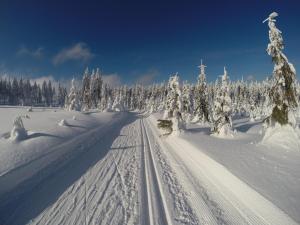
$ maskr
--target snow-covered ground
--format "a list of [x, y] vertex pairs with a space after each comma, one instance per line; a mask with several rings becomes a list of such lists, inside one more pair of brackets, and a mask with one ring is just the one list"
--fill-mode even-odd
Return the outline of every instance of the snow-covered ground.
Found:
[[[156, 120], [161, 114], [148, 115], [133, 112], [105, 113], [93, 112], [89, 113], [69, 112], [54, 108], [33, 108], [33, 112], [27, 112], [26, 108], [0, 107], [0, 224], [158, 224], [296, 224], [300, 222], [300, 151], [270, 147], [259, 144], [261, 137], [261, 122], [250, 122], [246, 119], [233, 120], [238, 133], [232, 139], [222, 139], [210, 136], [208, 126], [189, 125], [187, 131], [179, 136], [160, 137], [160, 132], [156, 127]], [[25, 140], [15, 141], [9, 139], [9, 133], [12, 127], [12, 121], [16, 116], [28, 114], [31, 119], [23, 119], [24, 126], [28, 131], [28, 136]]]

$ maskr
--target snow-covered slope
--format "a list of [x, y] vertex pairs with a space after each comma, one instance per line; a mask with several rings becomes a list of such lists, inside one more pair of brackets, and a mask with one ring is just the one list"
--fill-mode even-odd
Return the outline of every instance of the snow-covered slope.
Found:
[[[11, 111], [9, 120], [1, 120], [5, 124], [1, 130], [4, 135], [0, 140], [0, 159], [3, 163], [0, 179], [0, 224], [147, 224], [151, 225], [162, 224], [275, 224], [296, 224], [300, 221], [296, 211], [298, 206], [299, 184], [299, 167], [296, 162], [299, 156], [295, 151], [289, 152], [278, 149], [268, 149], [264, 146], [255, 144], [261, 139], [258, 131], [260, 127], [259, 123], [249, 123], [243, 120], [236, 120], [235, 126], [239, 132], [232, 139], [221, 139], [207, 135], [208, 128], [195, 125], [189, 127], [188, 131], [178, 137], [160, 137], [156, 125], [156, 119], [160, 114], [149, 116], [131, 112], [109, 113], [96, 112], [87, 114], [68, 112], [57, 109], [33, 109], [29, 119], [24, 121], [25, 128], [30, 131], [49, 135], [38, 135], [19, 142], [13, 142], [5, 138], [10, 129], [10, 122], [15, 116], [26, 112], [23, 108], [1, 108], [0, 113]], [[64, 123], [59, 124], [64, 119]]]
[[[196, 124], [190, 124], [187, 130], [178, 137], [174, 138], [167, 138], [167, 143], [180, 146], [176, 152], [179, 156], [179, 160], [184, 159], [188, 153], [187, 150], [194, 149], [191, 153], [194, 160], [201, 159], [205, 156], [208, 160], [213, 160], [227, 170], [261, 195], [297, 221], [300, 222], [299, 212], [300, 204], [300, 153], [299, 149], [288, 149], [279, 147], [262, 145], [260, 142], [263, 136], [261, 133], [262, 129], [261, 121], [249, 122], [249, 119], [236, 119], [233, 126], [238, 130], [234, 138], [224, 139], [215, 137], [210, 135], [210, 127]], [[156, 118], [161, 117], [161, 114], [156, 114], [150, 118], [154, 125]], [[256, 202], [257, 205], [252, 207], [257, 208], [260, 204]], [[203, 165], [203, 162], [199, 161], [199, 165]], [[204, 169], [198, 168], [199, 172]], [[233, 191], [235, 186], [232, 184]], [[227, 180], [223, 181], [227, 184]]]

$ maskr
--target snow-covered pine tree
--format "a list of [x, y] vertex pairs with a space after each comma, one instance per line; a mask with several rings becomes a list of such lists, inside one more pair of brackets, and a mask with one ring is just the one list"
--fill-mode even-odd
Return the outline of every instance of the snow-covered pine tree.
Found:
[[[170, 77], [168, 85], [168, 88], [166, 108], [163, 120], [159, 120], [159, 122], [158, 127], [161, 128], [166, 129], [171, 133], [176, 134], [180, 133], [181, 130], [185, 129], [185, 124], [182, 117], [182, 99], [181, 92], [179, 84], [179, 77], [177, 72], [175, 75]], [[167, 122], [171, 120], [171, 123]]]
[[229, 78], [225, 66], [224, 69], [224, 74], [220, 77], [222, 78], [221, 85], [218, 85], [216, 92], [216, 94], [214, 100], [212, 131], [215, 134], [219, 136], [227, 136], [232, 135], [233, 131], [232, 130], [232, 120], [231, 116], [232, 112], [232, 105], [229, 90]]
[[200, 68], [200, 72], [195, 90], [195, 117], [194, 121], [207, 122], [209, 122], [209, 110], [208, 95], [208, 91], [206, 81], [206, 77], [205, 70], [206, 66], [204, 65], [203, 64], [201, 59], [201, 65], [197, 67], [199, 67]]
[[88, 111], [91, 107], [91, 97], [90, 84], [90, 80], [89, 71], [87, 67], [84, 73], [82, 84], [82, 99], [83, 103], [82, 108], [83, 111]]
[[191, 86], [186, 82], [183, 83], [182, 94], [182, 116], [186, 123], [190, 122], [192, 113], [193, 113], [193, 99], [192, 97]]
[[124, 111], [124, 100], [122, 88], [118, 88], [115, 92], [115, 97], [114, 101], [112, 105], [112, 110], [117, 111]]
[[273, 103], [273, 107], [272, 112], [268, 119], [269, 125], [273, 125], [278, 122], [281, 125], [291, 124], [291, 125], [295, 126], [295, 122], [294, 112], [297, 106], [295, 87], [296, 71], [293, 64], [289, 63], [288, 59], [282, 51], [284, 48], [282, 33], [275, 25], [276, 20], [275, 19], [278, 15], [275, 11], [269, 15], [269, 17], [263, 22], [268, 22], [269, 29], [269, 38], [270, 42], [267, 48], [267, 52], [272, 58], [274, 65], [273, 76], [274, 82], [270, 92], [270, 97]]
[[77, 94], [75, 83], [75, 79], [73, 78], [71, 82], [71, 86], [69, 95], [68, 96], [68, 102], [67, 109], [70, 111], [74, 111], [72, 110], [79, 111], [80, 109], [80, 105], [78, 97], [78, 92]]
[[93, 69], [90, 77], [90, 96], [91, 104], [91, 108], [96, 108], [97, 106], [97, 100], [96, 85], [96, 77], [95, 72]]
[[95, 80], [96, 93], [96, 97], [97, 101], [96, 102], [97, 108], [101, 108], [102, 94], [102, 90], [103, 82], [101, 74], [99, 68], [96, 69]]

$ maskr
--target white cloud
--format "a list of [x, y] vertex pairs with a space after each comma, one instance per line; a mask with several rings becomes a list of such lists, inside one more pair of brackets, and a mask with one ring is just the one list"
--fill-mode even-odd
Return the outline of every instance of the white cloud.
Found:
[[151, 70], [146, 73], [142, 75], [137, 78], [136, 83], [144, 85], [149, 85], [153, 83], [155, 78], [159, 75], [159, 72], [155, 70]]
[[80, 42], [68, 48], [65, 48], [60, 51], [53, 59], [53, 63], [54, 65], [58, 65], [71, 60], [87, 62], [88, 61], [92, 58], [94, 57], [94, 55], [85, 43], [81, 42]]
[[44, 48], [42, 47], [40, 47], [36, 49], [31, 49], [33, 50], [26, 48], [28, 47], [23, 46], [16, 52], [17, 56], [30, 56], [37, 59], [41, 59], [44, 55]]
[[103, 82], [111, 86], [112, 87], [121, 86], [122, 83], [121, 78], [118, 74], [114, 73], [113, 74], [103, 75]]

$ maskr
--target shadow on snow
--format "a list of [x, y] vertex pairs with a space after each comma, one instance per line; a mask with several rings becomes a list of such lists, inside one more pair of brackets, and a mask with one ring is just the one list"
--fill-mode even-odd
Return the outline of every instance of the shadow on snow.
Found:
[[[7, 193], [2, 194], [0, 197], [0, 225], [13, 224], [26, 224], [36, 217], [44, 210], [49, 207], [73, 184], [82, 176], [84, 175], [87, 170], [93, 166], [107, 154], [110, 150], [114, 150], [111, 146], [113, 142], [120, 134], [122, 127], [133, 122], [137, 119], [137, 114], [130, 113], [127, 117], [119, 122], [114, 123], [113, 127], [105, 128], [107, 129], [104, 134], [97, 142], [87, 149], [81, 151], [77, 154], [73, 155], [64, 155], [54, 162], [47, 166], [37, 173]], [[1, 181], [2, 177], [0, 177], [0, 185]], [[39, 135], [38, 133], [34, 135]]]

